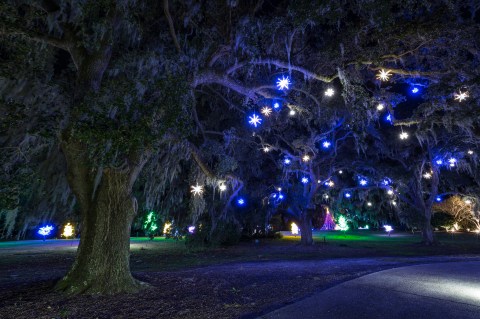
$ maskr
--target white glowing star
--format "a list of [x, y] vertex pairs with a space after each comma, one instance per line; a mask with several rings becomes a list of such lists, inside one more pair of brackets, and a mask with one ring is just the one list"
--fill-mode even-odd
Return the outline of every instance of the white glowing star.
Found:
[[327, 182], [327, 186], [332, 187], [336, 184], [334, 182], [330, 180], [330, 181]]
[[367, 180], [363, 179], [361, 179], [359, 183], [360, 183], [361, 186], [366, 186], [367, 184]]
[[389, 189], [387, 192], [388, 195], [393, 195], [394, 194], [393, 190]]
[[403, 132], [399, 135], [400, 139], [404, 140], [408, 138], [409, 136], [409, 134], [407, 132]]
[[277, 84], [277, 88], [280, 90], [289, 89], [289, 85], [291, 84], [289, 77], [287, 77], [283, 76], [283, 77], [278, 79]]
[[249, 123], [255, 127], [257, 127], [260, 123], [261, 125], [262, 120], [259, 116], [254, 113], [252, 116], [249, 116]]
[[386, 71], [383, 69], [377, 74], [376, 78], [382, 81], [388, 81], [390, 76], [391, 76], [391, 75], [390, 71]]
[[296, 114], [295, 110], [291, 109], [293, 110], [290, 110], [289, 114], [290, 116], [294, 116]]
[[303, 177], [301, 180], [301, 181], [303, 184], [307, 184], [309, 180], [308, 179], [307, 177]]
[[268, 117], [269, 116], [271, 115], [272, 111], [272, 109], [270, 107], [266, 106], [262, 108], [261, 111], [262, 114]]
[[323, 148], [329, 148], [331, 144], [329, 141], [324, 141], [322, 144]]
[[428, 172], [427, 172], [423, 174], [423, 177], [426, 179], [430, 179], [432, 176], [432, 174]]
[[197, 184], [196, 186], [191, 186], [191, 194], [192, 192], [194, 196], [199, 195], [199, 196], [203, 194], [204, 191], [203, 186]]
[[372, 205], [372, 203], [371, 202], [367, 202], [367, 206], [371, 207]]
[[460, 102], [461, 102], [467, 98], [469, 97], [469, 93], [466, 91], [464, 92], [454, 93], [454, 99]]
[[328, 88], [325, 92], [325, 94], [324, 92], [325, 96], [331, 97], [333, 96], [335, 92], [332, 88]]
[[384, 104], [380, 103], [377, 105], [377, 110], [380, 111], [381, 111], [385, 108]]
[[221, 183], [219, 186], [220, 191], [225, 191], [227, 187], [226, 186], [224, 183]]
[[393, 230], [392, 226], [388, 225], [384, 225], [383, 227], [384, 227], [386, 232], [390, 233], [392, 230], [393, 232]]
[[304, 162], [308, 162], [310, 160], [310, 156], [306, 154], [307, 155], [304, 155], [302, 159]]
[[267, 146], [266, 145], [263, 149], [264, 152], [266, 153], [270, 151], [270, 148]]

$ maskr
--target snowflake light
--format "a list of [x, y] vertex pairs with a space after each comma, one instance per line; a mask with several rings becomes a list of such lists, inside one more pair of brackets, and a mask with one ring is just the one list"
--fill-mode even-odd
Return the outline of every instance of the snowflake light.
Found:
[[367, 181], [366, 179], [361, 179], [359, 182], [361, 186], [366, 186], [368, 182]]
[[387, 192], [388, 195], [393, 195], [394, 194], [393, 190], [389, 189]]
[[404, 140], [408, 138], [409, 136], [410, 135], [406, 132], [401, 132], [399, 136], [401, 140]]
[[54, 227], [50, 225], [47, 225], [43, 227], [40, 227], [37, 233], [45, 237], [46, 236], [50, 235], [51, 233], [54, 228]]
[[301, 181], [303, 184], [307, 184], [309, 181], [310, 180], [306, 177], [302, 177]]
[[287, 165], [291, 164], [291, 159], [287, 158], [284, 159], [284, 164]]
[[454, 93], [454, 99], [458, 101], [458, 102], [462, 102], [464, 100], [469, 97], [469, 93], [466, 91], [464, 92]]
[[449, 164], [450, 167], [454, 167], [457, 162], [457, 159], [453, 158], [451, 158], [448, 160]]
[[332, 97], [333, 96], [335, 92], [332, 88], [329, 88], [324, 92], [325, 96], [330, 97]]
[[256, 127], [261, 124], [262, 120], [257, 114], [253, 113], [252, 116], [249, 116], [249, 123], [255, 127]]
[[437, 165], [442, 165], [443, 164], [443, 160], [442, 159], [438, 159], [435, 161]]
[[382, 69], [383, 70], [380, 70], [376, 77], [378, 79], [382, 81], [388, 81], [391, 75], [391, 71]]
[[347, 194], [346, 192], [344, 196], [346, 197], [344, 198], [350, 198], [351, 197], [351, 193], [347, 192]]
[[426, 179], [430, 179], [432, 176], [432, 174], [428, 172], [427, 172], [423, 174], [423, 177]]
[[189, 226], [188, 228], [188, 232], [191, 234], [193, 234], [195, 230], [196, 227], [194, 226]]
[[322, 143], [322, 147], [326, 149], [327, 149], [331, 146], [331, 142], [327, 141], [325, 141]]
[[239, 198], [237, 201], [237, 203], [239, 206], [243, 206], [245, 204], [245, 200], [243, 198]]
[[411, 91], [414, 95], [415, 94], [419, 92], [419, 88], [418, 87], [414, 87]]
[[291, 234], [293, 235], [297, 235], [299, 234], [299, 230], [298, 226], [294, 223], [292, 223], [291, 226]]
[[377, 108], [378, 111], [382, 111], [385, 107], [384, 104], [380, 103], [379, 103], [376, 108]]
[[273, 108], [277, 110], [279, 109], [281, 105], [280, 104], [279, 102], [275, 102], [273, 105]]
[[62, 236], [63, 236], [67, 238], [72, 237], [74, 232], [73, 227], [70, 223], [66, 223], [68, 224], [64, 226], [64, 232], [63, 230]]
[[388, 186], [391, 182], [391, 180], [387, 178], [385, 178], [382, 180], [382, 184], [385, 186]]
[[277, 88], [280, 90], [289, 89], [289, 85], [291, 84], [289, 77], [282, 76], [282, 78], [279, 78], [277, 81]]
[[384, 225], [383, 227], [384, 227], [386, 232], [389, 233], [392, 231], [393, 231], [393, 230], [392, 226], [388, 225]]
[[302, 159], [305, 163], [306, 162], [310, 161], [310, 156], [307, 154], [303, 156]]
[[225, 191], [227, 187], [226, 186], [224, 183], [221, 183], [219, 186], [219, 190], [221, 191]]
[[386, 121], [390, 123], [394, 122], [393, 121], [393, 118], [391, 114], [388, 114], [385, 118]]
[[280, 200], [284, 199], [284, 196], [281, 192], [278, 197], [279, 199]]
[[270, 149], [268, 146], [264, 146], [263, 149], [264, 152], [267, 153], [271, 150]]
[[336, 184], [334, 182], [330, 180], [331, 181], [326, 182], [325, 185], [325, 186], [332, 187]]
[[203, 194], [204, 191], [203, 186], [197, 184], [196, 186], [191, 186], [191, 194], [192, 192], [194, 196], [199, 195], [199, 196]]
[[270, 107], [266, 106], [262, 108], [261, 111], [262, 114], [267, 117], [271, 115], [272, 111], [272, 109]]

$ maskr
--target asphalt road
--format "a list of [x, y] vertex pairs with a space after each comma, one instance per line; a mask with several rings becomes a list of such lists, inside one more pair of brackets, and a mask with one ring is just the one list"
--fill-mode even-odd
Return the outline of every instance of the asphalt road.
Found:
[[480, 319], [480, 261], [471, 261], [467, 262], [456, 262], [425, 264], [398, 268], [377, 272], [341, 284], [260, 317], [264, 319], [299, 318], [305, 319], [316, 318], [341, 319], [345, 318], [366, 319], [384, 318], [393, 319], [402, 319], [406, 318], [419, 319], [445, 319], [456, 318], [469, 319]]

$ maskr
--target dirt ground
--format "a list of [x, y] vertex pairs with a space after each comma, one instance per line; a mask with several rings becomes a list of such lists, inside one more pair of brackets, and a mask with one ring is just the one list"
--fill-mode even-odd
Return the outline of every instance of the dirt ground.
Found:
[[226, 249], [218, 249], [199, 252], [188, 252], [180, 248], [181, 243], [138, 243], [132, 248], [131, 265], [134, 277], [150, 284], [151, 288], [136, 294], [108, 296], [67, 296], [54, 292], [52, 288], [56, 281], [64, 275], [74, 260], [75, 243], [62, 242], [58, 244], [53, 241], [43, 244], [0, 247], [0, 318], [209, 318], [253, 318], [337, 284], [375, 271], [408, 265], [443, 261], [480, 260], [480, 254], [476, 251], [472, 254], [457, 256], [384, 256], [385, 252], [362, 248], [349, 249], [348, 245], [320, 244], [306, 248], [290, 242], [280, 244], [267, 242], [259, 244], [250, 242]]

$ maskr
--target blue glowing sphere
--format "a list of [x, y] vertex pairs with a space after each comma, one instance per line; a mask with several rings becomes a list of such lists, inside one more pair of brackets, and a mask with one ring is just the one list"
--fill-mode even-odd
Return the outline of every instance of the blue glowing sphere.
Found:
[[414, 87], [411, 91], [414, 95], [415, 94], [419, 92], [420, 91], [418, 87]]
[[289, 165], [291, 163], [291, 159], [287, 158], [284, 159], [284, 164]]
[[442, 200], [443, 199], [439, 196], [438, 196], [434, 199], [438, 202], [441, 202]]
[[237, 203], [239, 206], [243, 206], [245, 204], [245, 200], [243, 198], [239, 198], [237, 201]]
[[301, 181], [303, 184], [307, 184], [309, 181], [310, 180], [306, 177], [303, 177], [301, 180]]
[[348, 192], [344, 194], [345, 198], [350, 198], [351, 196], [352, 195]]

